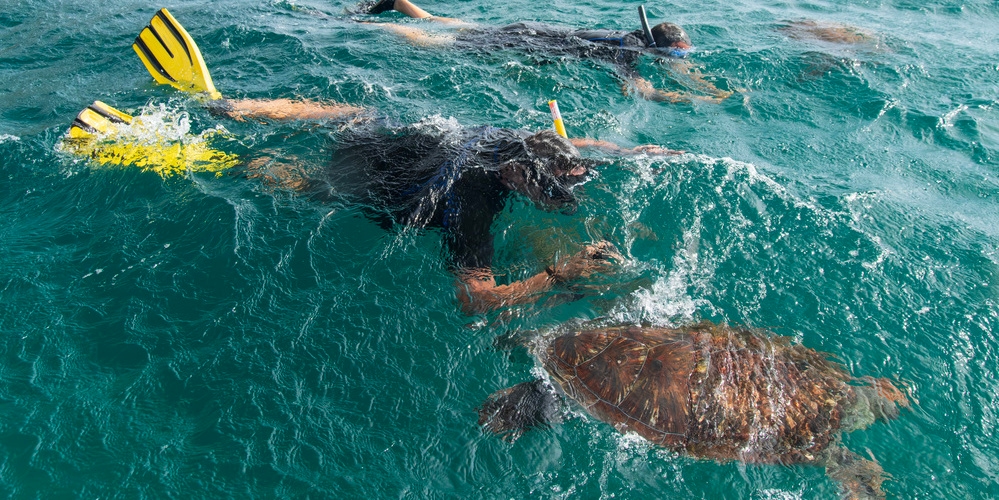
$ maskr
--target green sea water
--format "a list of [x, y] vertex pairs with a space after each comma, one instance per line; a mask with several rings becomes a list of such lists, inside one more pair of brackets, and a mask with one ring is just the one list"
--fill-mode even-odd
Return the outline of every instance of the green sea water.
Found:
[[[491, 392], [534, 377], [536, 364], [524, 351], [497, 348], [497, 337], [591, 318], [681, 326], [703, 319], [771, 329], [833, 356], [855, 374], [893, 378], [906, 386], [913, 404], [898, 420], [843, 436], [844, 446], [877, 460], [891, 477], [884, 489], [895, 498], [999, 498], [997, 290], [999, 223], [999, 6], [994, 1], [780, 1], [648, 3], [649, 16], [684, 24], [698, 48], [690, 61], [717, 86], [735, 93], [722, 103], [654, 103], [624, 93], [606, 63], [534, 53], [437, 50], [414, 47], [366, 20], [427, 26], [390, 12], [375, 18], [346, 14], [352, 4], [317, 1], [143, 3], [127, 0], [65, 2], [0, 0], [0, 406], [0, 497], [25, 498], [836, 498], [838, 488], [819, 467], [746, 465], [699, 460], [659, 449], [581, 414], [508, 444], [478, 427], [475, 409]], [[184, 118], [194, 134], [220, 125], [195, 99], [152, 82], [129, 45], [159, 7], [168, 7], [198, 42], [219, 89], [229, 97], [331, 100], [368, 107], [396, 121], [541, 129], [551, 126], [546, 101], [557, 98], [570, 134], [633, 146], [652, 142], [688, 152], [672, 158], [599, 156], [607, 163], [580, 191], [581, 209], [573, 215], [544, 213], [524, 200], [514, 200], [495, 223], [497, 273], [507, 280], [526, 277], [585, 242], [608, 239], [628, 258], [618, 273], [588, 281], [576, 301], [556, 295], [536, 304], [473, 317], [461, 313], [436, 231], [382, 230], [353, 205], [318, 203], [240, 176], [200, 174], [166, 178], [138, 170], [96, 167], [57, 150], [74, 115], [97, 98], [129, 113], [154, 112]], [[426, 10], [489, 25], [535, 20], [580, 27], [635, 29], [637, 4], [598, 0], [578, 2], [426, 2]], [[230, 136], [217, 146], [245, 156], [265, 149], [323, 165], [324, 130], [299, 124], [223, 123]], [[855, 43], [824, 41], [785, 29], [804, 20], [855, 27], [867, 35]], [[685, 79], [649, 58], [639, 68], [657, 87], [679, 89]]]

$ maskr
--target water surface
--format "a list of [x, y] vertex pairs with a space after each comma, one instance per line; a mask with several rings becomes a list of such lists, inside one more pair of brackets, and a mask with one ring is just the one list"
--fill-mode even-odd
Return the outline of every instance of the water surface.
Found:
[[[384, 231], [349, 204], [319, 204], [241, 177], [197, 174], [166, 179], [133, 169], [94, 168], [56, 149], [75, 113], [97, 98], [134, 114], [151, 104], [189, 117], [192, 134], [220, 124], [191, 98], [153, 84], [129, 44], [160, 5], [122, 0], [68, 4], [28, 0], [0, 7], [0, 173], [0, 334], [0, 492], [9, 497], [253, 497], [834, 498], [837, 488], [819, 468], [722, 464], [676, 456], [585, 417], [528, 434], [512, 445], [485, 434], [476, 424], [475, 408], [489, 393], [529, 378], [535, 365], [524, 351], [494, 348], [494, 339], [517, 329], [548, 329], [565, 321], [599, 317], [679, 325], [703, 319], [768, 328], [830, 353], [856, 374], [890, 377], [907, 385], [915, 406], [894, 422], [844, 436], [844, 445], [877, 459], [893, 479], [884, 486], [893, 498], [999, 498], [996, 307], [999, 139], [998, 9], [994, 2], [719, 2], [646, 4], [651, 16], [684, 24], [699, 48], [691, 61], [720, 87], [736, 93], [723, 103], [662, 104], [623, 94], [610, 68], [603, 63], [509, 51], [469, 53], [412, 48], [377, 26], [355, 23], [344, 11], [352, 4], [320, 2], [182, 2], [166, 5], [198, 42], [220, 90], [229, 97], [328, 99], [366, 106], [401, 122], [430, 118], [457, 124], [541, 129], [550, 126], [546, 102], [557, 98], [570, 133], [631, 146], [653, 142], [689, 152], [681, 157], [612, 159], [581, 192], [582, 208], [574, 215], [549, 214], [516, 200], [496, 223], [497, 272], [511, 280], [538, 272], [559, 252], [572, 252], [583, 242], [608, 238], [629, 257], [626, 267], [577, 299], [477, 316], [461, 314], [435, 231]], [[495, 25], [524, 20], [635, 29], [634, 7], [604, 0], [547, 4], [513, 0], [504, 4], [424, 2], [429, 11]], [[322, 130], [227, 121], [225, 149], [242, 155], [273, 148], [317, 166], [324, 162]], [[851, 45], [793, 36], [783, 27], [805, 20], [857, 27], [870, 37]], [[640, 68], [658, 86], [669, 88], [683, 80], [649, 59]], [[377, 21], [412, 22], [387, 13]]]

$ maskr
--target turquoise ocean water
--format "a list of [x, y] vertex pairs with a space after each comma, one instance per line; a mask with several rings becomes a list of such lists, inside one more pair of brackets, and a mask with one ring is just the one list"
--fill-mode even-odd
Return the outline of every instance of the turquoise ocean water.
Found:
[[[892, 477], [884, 488], [896, 498], [999, 498], [997, 288], [999, 225], [999, 6], [993, 1], [649, 2], [650, 16], [684, 24], [699, 48], [691, 60], [720, 87], [736, 93], [723, 103], [662, 104], [624, 95], [605, 63], [516, 52], [469, 53], [412, 48], [381, 28], [354, 22], [344, 12], [351, 4], [321, 1], [175, 2], [0, 0], [0, 496], [15, 498], [835, 498], [837, 489], [820, 468], [722, 464], [679, 456], [618, 433], [590, 418], [576, 418], [508, 444], [477, 427], [475, 408], [493, 391], [531, 378], [535, 362], [523, 351], [497, 349], [493, 340], [516, 330], [547, 329], [564, 322], [601, 317], [674, 325], [705, 319], [772, 329], [833, 355], [855, 373], [902, 380], [914, 403], [897, 421], [844, 436], [848, 448], [875, 457]], [[581, 242], [609, 239], [629, 258], [619, 273], [594, 280], [580, 298], [468, 317], [459, 311], [436, 231], [383, 231], [352, 206], [316, 203], [238, 176], [200, 174], [168, 178], [132, 169], [93, 168], [57, 150], [58, 141], [78, 111], [97, 98], [132, 114], [159, 112], [182, 118], [195, 134], [220, 124], [189, 97], [153, 84], [129, 45], [157, 8], [167, 6], [197, 40], [220, 90], [230, 97], [330, 99], [365, 106], [398, 120], [543, 129], [550, 126], [546, 100], [557, 98], [571, 134], [635, 145], [655, 142], [689, 152], [681, 157], [611, 159], [581, 191], [582, 207], [574, 215], [548, 214], [518, 200], [496, 221], [497, 272], [513, 280], [539, 271], [558, 253], [573, 252]], [[493, 25], [525, 20], [625, 29], [637, 27], [636, 4], [607, 1], [423, 2], [429, 11]], [[227, 151], [277, 150], [322, 165], [322, 129], [225, 121]], [[836, 43], [798, 36], [781, 28], [801, 21], [854, 26], [870, 35], [860, 43]], [[658, 87], [676, 88], [684, 82], [665, 66], [646, 59], [640, 68]], [[374, 20], [409, 23], [396, 13]]]

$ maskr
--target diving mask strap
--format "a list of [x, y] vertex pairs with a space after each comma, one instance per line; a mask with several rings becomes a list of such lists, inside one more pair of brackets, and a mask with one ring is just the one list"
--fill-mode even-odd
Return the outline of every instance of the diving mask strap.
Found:
[[653, 36], [651, 32], [647, 18], [644, 5], [639, 5], [638, 9], [642, 30], [646, 39], [647, 47], [655, 48], [656, 44]]

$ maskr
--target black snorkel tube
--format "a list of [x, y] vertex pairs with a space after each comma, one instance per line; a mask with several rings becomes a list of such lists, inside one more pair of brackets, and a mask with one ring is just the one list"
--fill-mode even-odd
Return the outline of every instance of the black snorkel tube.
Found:
[[651, 32], [647, 18], [644, 5], [639, 5], [638, 9], [642, 30], [646, 39], [647, 47], [656, 48], [656, 44], [653, 36]]

